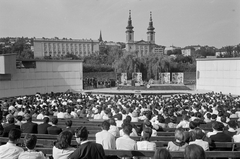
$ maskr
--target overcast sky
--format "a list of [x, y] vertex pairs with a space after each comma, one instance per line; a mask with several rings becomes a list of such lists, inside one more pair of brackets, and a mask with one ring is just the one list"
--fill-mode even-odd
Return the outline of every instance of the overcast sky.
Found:
[[125, 34], [128, 18], [128, 11], [132, 10], [132, 19], [134, 30], [135, 41], [148, 39], [146, 34], [149, 21], [149, 15], [151, 10], [153, 15], [153, 22], [156, 33], [156, 44], [167, 46], [173, 45], [183, 47], [189, 45], [205, 45], [214, 46], [219, 48], [228, 45], [235, 45], [240, 43], [240, 0], [0, 0], [0, 37], [17, 37], [21, 36], [28, 37], [46, 37], [51, 38], [55, 37], [64, 38], [62, 37], [77, 39], [98, 39], [100, 30], [102, 31], [103, 40], [119, 42], [125, 42]]

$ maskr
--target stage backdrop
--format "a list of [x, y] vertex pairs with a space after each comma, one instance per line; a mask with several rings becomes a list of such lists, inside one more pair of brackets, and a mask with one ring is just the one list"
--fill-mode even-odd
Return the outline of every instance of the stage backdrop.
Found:
[[142, 80], [142, 73], [140, 72], [136, 72], [138, 73], [132, 73], [132, 80], [136, 81], [135, 82], [135, 85], [138, 86], [142, 85], [143, 81]]
[[170, 84], [170, 73], [168, 72], [164, 72], [166, 73], [159, 73], [160, 79], [160, 83], [163, 84]]
[[121, 73], [120, 84], [125, 85], [127, 84], [127, 73]]
[[175, 84], [183, 84], [184, 74], [179, 72], [175, 73], [172, 73], [172, 83]]

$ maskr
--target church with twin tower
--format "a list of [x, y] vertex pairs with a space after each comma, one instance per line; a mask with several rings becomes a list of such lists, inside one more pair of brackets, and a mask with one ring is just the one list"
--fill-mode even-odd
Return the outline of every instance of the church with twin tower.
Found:
[[159, 45], [155, 44], [155, 29], [153, 26], [152, 14], [150, 11], [150, 20], [149, 25], [147, 29], [147, 41], [143, 40], [138, 41], [134, 41], [134, 34], [131, 16], [131, 9], [129, 12], [128, 26], [127, 24], [126, 31], [126, 51], [131, 52], [135, 52], [137, 53], [139, 57], [149, 55], [150, 53], [163, 54], [164, 52], [164, 48], [166, 47]]

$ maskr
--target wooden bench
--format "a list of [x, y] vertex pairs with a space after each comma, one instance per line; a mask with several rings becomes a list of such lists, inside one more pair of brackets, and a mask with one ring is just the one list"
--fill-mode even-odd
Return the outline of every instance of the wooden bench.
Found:
[[[134, 157], [132, 156], [139, 157], [153, 157], [155, 151], [140, 151], [134, 150], [136, 151], [124, 150], [105, 150], [105, 155], [108, 156], [128, 157]], [[240, 151], [206, 151], [205, 153], [207, 158], [239, 158], [240, 156]], [[176, 151], [174, 152], [172, 151], [170, 152], [173, 158], [184, 158], [184, 152]], [[52, 154], [52, 149], [50, 148], [37, 148], [37, 150], [41, 151], [45, 154], [49, 154], [48, 155]]]

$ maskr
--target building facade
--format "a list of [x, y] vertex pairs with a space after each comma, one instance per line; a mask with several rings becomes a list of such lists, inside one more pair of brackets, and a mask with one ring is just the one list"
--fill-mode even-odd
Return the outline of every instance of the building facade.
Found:
[[134, 33], [132, 23], [131, 15], [131, 11], [129, 11], [129, 14], [128, 25], [126, 28], [126, 51], [131, 52], [135, 52], [135, 50], [138, 54], [138, 56], [143, 56], [148, 55], [151, 53], [163, 54], [164, 52], [164, 48], [166, 47], [159, 45], [155, 44], [155, 29], [153, 26], [152, 15], [150, 11], [150, 19], [149, 26], [147, 29], [147, 41], [143, 40], [138, 41], [134, 41]]
[[195, 49], [193, 48], [183, 48], [181, 51], [183, 56], [194, 56], [195, 54]]
[[97, 40], [92, 40], [86, 39], [88, 40], [82, 39], [55, 39], [57, 38], [50, 39], [46, 39], [40, 38], [42, 39], [35, 39], [34, 42], [34, 57], [36, 58], [48, 56], [55, 57], [59, 57], [64, 56], [68, 54], [72, 54], [78, 56], [78, 57], [82, 57], [87, 56], [94, 53], [98, 53], [99, 51], [99, 41]]

